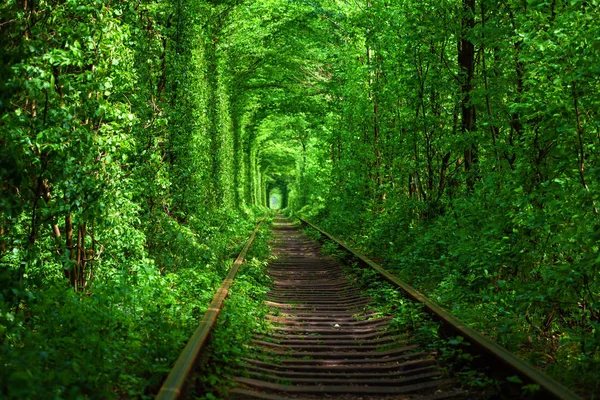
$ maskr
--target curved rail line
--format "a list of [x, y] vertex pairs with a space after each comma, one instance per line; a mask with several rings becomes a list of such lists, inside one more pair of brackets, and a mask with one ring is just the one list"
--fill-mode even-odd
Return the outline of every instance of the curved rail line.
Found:
[[302, 218], [297, 218], [304, 224], [309, 226], [337, 244], [341, 248], [352, 255], [363, 264], [378, 272], [383, 278], [403, 291], [413, 300], [422, 304], [431, 314], [442, 322], [445, 328], [457, 335], [461, 336], [475, 347], [477, 351], [496, 361], [508, 371], [514, 371], [513, 375], [519, 375], [525, 383], [537, 384], [540, 388], [534, 397], [541, 399], [581, 400], [581, 398], [552, 378], [536, 369], [493, 341], [471, 328], [434, 302], [396, 276], [392, 274], [370, 259], [344, 242]]
[[223, 302], [227, 295], [229, 288], [233, 281], [240, 267], [264, 220], [263, 217], [258, 223], [256, 228], [246, 242], [243, 248], [229, 270], [228, 274], [214, 296], [210, 304], [199, 325], [187, 343], [156, 397], [157, 400], [168, 400], [177, 399], [182, 394], [185, 382], [208, 338], [211, 330], [223, 305]]

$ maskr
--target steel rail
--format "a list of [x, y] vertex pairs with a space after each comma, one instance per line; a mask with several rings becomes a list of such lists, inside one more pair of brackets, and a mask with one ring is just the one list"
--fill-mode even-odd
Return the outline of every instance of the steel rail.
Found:
[[317, 226], [302, 218], [297, 217], [300, 221], [316, 230], [334, 242], [344, 250], [352, 254], [359, 260], [376, 271], [389, 282], [400, 288], [412, 299], [424, 305], [426, 309], [444, 322], [448, 328], [462, 336], [467, 341], [473, 344], [484, 353], [495, 359], [506, 367], [515, 371], [528, 383], [537, 384], [540, 388], [536, 398], [567, 400], [583, 400], [579, 396], [555, 380], [514, 355], [506, 349], [470, 327], [408, 284], [389, 272], [360, 252], [351, 247], [343, 241], [324, 231]]
[[186, 345], [155, 398], [157, 400], [170, 400], [177, 399], [182, 393], [185, 382], [201, 351], [206, 343], [212, 328], [222, 307], [224, 299], [226, 298], [230, 287], [240, 267], [264, 220], [263, 217], [258, 223], [256, 228], [246, 242], [243, 248], [230, 268], [228, 274], [214, 296], [209, 306], [200, 323]]

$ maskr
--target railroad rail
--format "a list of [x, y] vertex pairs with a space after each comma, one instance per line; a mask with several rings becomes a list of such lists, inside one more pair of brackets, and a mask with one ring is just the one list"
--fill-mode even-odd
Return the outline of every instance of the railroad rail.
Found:
[[400, 289], [410, 298], [424, 305], [425, 309], [443, 323], [445, 329], [457, 335], [461, 336], [475, 347], [476, 351], [485, 355], [487, 359], [496, 361], [498, 366], [506, 372], [502, 375], [518, 375], [524, 383], [538, 384], [540, 390], [531, 397], [543, 399], [581, 400], [581, 398], [558, 382], [517, 357], [507, 350], [480, 333], [471, 328], [434, 302], [408, 284], [389, 272], [366, 256], [343, 241], [326, 232], [317, 226], [304, 219], [299, 218], [300, 222], [311, 227], [335, 243], [342, 249], [349, 253], [364, 265], [369, 267], [376, 271], [387, 281]]
[[[277, 216], [274, 225], [273, 252], [277, 258], [269, 264], [267, 274], [274, 280], [266, 302], [271, 311], [269, 317], [270, 329], [267, 333], [256, 334], [247, 356], [235, 369], [232, 379], [238, 384], [227, 393], [228, 399], [341, 399], [345, 400], [400, 399], [487, 399], [486, 394], [461, 388], [461, 384], [449, 375], [435, 353], [424, 349], [407, 332], [391, 329], [389, 323], [391, 318], [374, 312], [371, 301], [346, 277], [339, 262], [321, 255], [319, 243], [303, 235], [298, 226], [282, 216]], [[472, 345], [472, 351], [482, 355], [481, 359], [502, 371], [504, 376], [518, 375], [525, 384], [535, 383], [540, 390], [525, 398], [575, 400], [581, 399], [558, 383], [467, 326], [422, 294], [350, 246], [307, 221], [300, 221], [313, 228], [345, 250], [366, 267], [373, 269], [415, 301], [423, 304], [433, 317], [442, 322], [445, 331], [461, 336]], [[202, 347], [198, 331], [204, 332], [208, 323], [212, 326], [225, 296], [220, 289], [207, 313], [202, 323], [188, 344], [156, 399], [174, 399], [180, 395], [187, 376]], [[247, 252], [256, 230], [241, 253]], [[510, 395], [498, 398], [522, 398]]]
[[214, 296], [210, 304], [199, 325], [187, 343], [184, 349], [163, 384], [156, 398], [158, 400], [171, 400], [179, 398], [183, 392], [186, 380], [195, 364], [209, 337], [212, 328], [223, 305], [223, 301], [227, 296], [230, 287], [240, 267], [265, 218], [261, 218], [253, 232], [230, 268], [229, 272]]

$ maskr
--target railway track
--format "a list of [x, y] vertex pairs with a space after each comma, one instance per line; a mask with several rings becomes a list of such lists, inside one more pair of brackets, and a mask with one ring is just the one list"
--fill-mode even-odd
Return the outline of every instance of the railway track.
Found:
[[274, 250], [277, 260], [269, 264], [268, 273], [274, 281], [267, 298], [272, 313], [269, 317], [272, 328], [268, 334], [256, 337], [250, 354], [234, 379], [239, 385], [229, 392], [231, 399], [322, 398], [364, 399], [381, 398], [441, 399], [464, 397], [465, 393], [453, 380], [445, 378], [445, 374], [434, 355], [421, 349], [403, 332], [388, 329], [390, 318], [379, 316], [370, 306], [370, 302], [345, 276], [339, 263], [320, 255], [320, 246], [315, 242], [302, 236], [297, 226], [282, 218], [278, 218], [274, 227], [275, 235]]
[[[320, 244], [302, 235], [300, 227], [278, 215], [273, 226], [274, 234], [273, 249], [276, 259], [269, 264], [267, 273], [274, 280], [265, 304], [271, 309], [268, 317], [270, 328], [267, 333], [256, 334], [247, 356], [233, 370], [232, 378], [236, 385], [227, 394], [228, 399], [338, 399], [342, 400], [403, 399], [550, 399], [577, 400], [577, 396], [552, 379], [541, 373], [455, 318], [430, 300], [367, 258], [325, 232], [321, 232], [351, 254], [366, 267], [371, 268], [429, 311], [449, 335], [463, 336], [480, 363], [498, 379], [517, 376], [523, 383], [518, 385], [503, 384], [503, 390], [492, 395], [466, 388], [450, 371], [451, 366], [440, 360], [437, 351], [430, 346], [424, 347], [415, 341], [408, 332], [393, 329], [390, 325], [391, 316], [383, 316], [375, 311], [373, 304], [345, 275], [339, 262], [320, 254]], [[157, 397], [162, 400], [178, 398], [183, 392], [185, 381], [205, 343], [229, 286], [253, 239], [253, 233], [217, 294], [197, 331], [191, 339]], [[524, 395], [519, 388], [525, 384], [534, 384], [539, 390]]]

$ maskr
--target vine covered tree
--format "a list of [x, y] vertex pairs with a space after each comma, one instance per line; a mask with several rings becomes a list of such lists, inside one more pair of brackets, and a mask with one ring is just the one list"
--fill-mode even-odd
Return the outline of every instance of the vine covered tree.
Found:
[[597, 391], [600, 344], [599, 197], [600, 21], [597, 1], [446, 0], [438, 1], [240, 0], [38, 1], [9, 0], [0, 5], [0, 298], [0, 379], [7, 398], [64, 397], [139, 397], [154, 392], [222, 279], [232, 252], [276, 192], [287, 212], [303, 215], [382, 258], [388, 268], [494, 339], [585, 394]]

